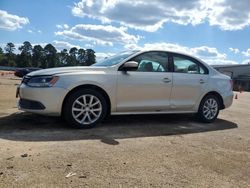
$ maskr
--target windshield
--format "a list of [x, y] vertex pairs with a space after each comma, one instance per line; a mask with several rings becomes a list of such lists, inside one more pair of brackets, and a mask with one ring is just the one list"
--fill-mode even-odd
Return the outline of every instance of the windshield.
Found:
[[107, 58], [102, 60], [101, 61], [94, 64], [91, 66], [111, 66], [115, 65], [119, 63], [123, 60], [127, 58], [137, 52], [139, 51], [126, 51], [124, 52], [118, 53], [118, 54]]

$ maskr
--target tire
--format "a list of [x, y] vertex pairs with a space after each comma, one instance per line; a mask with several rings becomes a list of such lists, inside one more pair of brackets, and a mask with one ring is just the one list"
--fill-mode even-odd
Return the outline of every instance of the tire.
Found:
[[201, 102], [199, 108], [197, 115], [199, 119], [200, 120], [205, 123], [211, 123], [215, 121], [219, 113], [220, 107], [220, 103], [218, 97], [214, 95], [208, 95], [204, 97]]
[[70, 125], [76, 128], [91, 128], [93, 127], [104, 119], [107, 113], [107, 103], [104, 97], [99, 92], [92, 89], [79, 89], [71, 94], [66, 100], [63, 109], [63, 117], [69, 125]]

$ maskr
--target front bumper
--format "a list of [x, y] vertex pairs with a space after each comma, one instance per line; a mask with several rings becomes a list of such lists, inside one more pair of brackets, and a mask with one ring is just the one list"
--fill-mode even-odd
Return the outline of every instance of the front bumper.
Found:
[[68, 92], [68, 90], [61, 88], [56, 87], [40, 88], [26, 86], [25, 84], [21, 84], [19, 87], [19, 95], [20, 99], [18, 102], [18, 108], [21, 110], [34, 113], [50, 115], [55, 116], [60, 116], [62, 107], [63, 101], [65, 97]]
[[30, 100], [26, 99], [21, 99], [20, 98], [19, 103], [20, 108], [34, 110], [45, 110], [46, 108], [41, 102], [37, 101]]

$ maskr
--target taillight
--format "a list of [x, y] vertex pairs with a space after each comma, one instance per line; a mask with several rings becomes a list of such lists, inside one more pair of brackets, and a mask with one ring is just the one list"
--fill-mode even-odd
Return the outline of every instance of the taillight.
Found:
[[231, 90], [233, 90], [233, 80], [231, 79], [230, 78]]

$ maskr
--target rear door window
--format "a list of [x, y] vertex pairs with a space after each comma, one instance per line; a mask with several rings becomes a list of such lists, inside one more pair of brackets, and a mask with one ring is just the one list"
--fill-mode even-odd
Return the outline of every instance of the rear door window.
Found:
[[173, 58], [174, 68], [174, 72], [180, 73], [193, 74], [206, 74], [207, 71], [206, 70], [201, 64], [196, 61], [184, 56], [175, 56], [174, 54]]

